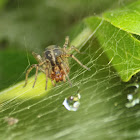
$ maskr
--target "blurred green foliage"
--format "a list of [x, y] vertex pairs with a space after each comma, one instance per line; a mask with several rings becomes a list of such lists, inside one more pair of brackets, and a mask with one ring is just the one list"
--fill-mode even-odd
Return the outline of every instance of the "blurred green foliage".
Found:
[[8, 42], [13, 43], [19, 43], [18, 48], [27, 46], [29, 50], [34, 50], [39, 51], [44, 49], [47, 45], [59, 43], [68, 33], [71, 27], [83, 18], [87, 16], [101, 14], [103, 11], [114, 8], [114, 6], [117, 7], [125, 5], [125, 3], [131, 1], [131, 0], [122, 1], [118, 0], [119, 1], [105, 0], [97, 0], [99, 1], [93, 0], [72, 0], [68, 2], [65, 0], [57, 1], [59, 0], [39, 0], [41, 1], [35, 0], [9, 0], [9, 3], [8, 3], [3, 11], [1, 11], [0, 20], [0, 39], [6, 39]]
[[[4, 49], [0, 51], [0, 62], [1, 66], [0, 71], [1, 75], [0, 80], [0, 89], [6, 88], [11, 85], [13, 85], [18, 82], [24, 79], [25, 77], [25, 68], [29, 67], [29, 65], [28, 58], [30, 61], [30, 63], [36, 63], [35, 59], [30, 55], [32, 54], [29, 54], [25, 51], [15, 49], [7, 48], [8, 49]], [[33, 71], [31, 74], [32, 75]]]

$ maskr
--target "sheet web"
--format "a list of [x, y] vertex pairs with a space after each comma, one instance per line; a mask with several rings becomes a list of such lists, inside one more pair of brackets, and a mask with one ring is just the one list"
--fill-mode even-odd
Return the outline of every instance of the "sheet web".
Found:
[[[118, 43], [124, 39], [124, 34], [119, 40], [115, 37], [122, 31], [118, 29], [115, 30], [107, 42], [99, 43], [98, 37], [98, 31], [104, 26], [104, 22], [102, 20], [95, 29], [89, 36], [88, 40], [84, 42], [80, 50], [86, 54], [78, 54], [73, 52], [78, 59], [84, 64], [91, 69], [91, 71], [87, 71], [77, 64], [74, 60], [70, 59], [70, 78], [74, 86], [70, 87], [68, 82], [64, 83], [62, 82], [57, 84], [57, 86], [52, 88], [48, 92], [42, 91], [38, 94], [32, 94], [28, 96], [22, 96], [30, 90], [34, 90], [32, 88], [25, 90], [22, 92], [15, 90], [18, 94], [14, 97], [7, 99], [2, 103], [0, 105], [0, 135], [1, 139], [9, 139], [13, 140], [18, 139], [63, 139], [104, 139], [112, 139], [118, 137], [122, 137], [126, 138], [127, 137], [133, 138], [137, 135], [130, 133], [131, 127], [135, 124], [139, 124], [138, 118], [140, 113], [137, 108], [130, 110], [125, 107], [126, 99], [126, 94], [124, 93], [125, 83], [122, 82], [114, 68], [112, 61], [116, 55], [118, 55], [117, 51], [112, 50], [114, 53], [111, 59], [107, 57], [107, 51], [112, 49], [111, 47], [103, 49], [106, 44], [110, 43], [114, 44], [114, 40], [116, 43], [116, 50], [118, 46]], [[68, 112], [62, 104], [65, 98], [75, 94], [79, 88], [81, 96], [80, 102], [81, 104], [77, 112]], [[45, 77], [40, 73], [41, 77], [37, 81], [35, 91], [41, 84], [45, 85]], [[33, 83], [34, 79], [35, 78], [31, 78], [29, 82]], [[131, 114], [137, 110], [137, 115]], [[133, 131], [137, 132], [137, 128], [133, 128]], [[108, 38], [104, 33], [104, 38]], [[107, 31], [111, 33], [113, 31]]]

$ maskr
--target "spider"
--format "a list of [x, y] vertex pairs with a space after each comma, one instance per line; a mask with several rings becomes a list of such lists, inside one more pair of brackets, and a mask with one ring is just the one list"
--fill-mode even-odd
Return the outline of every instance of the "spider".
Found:
[[[73, 46], [68, 45], [70, 44], [69, 38], [68, 35], [65, 39], [65, 44], [64, 42], [63, 48], [58, 47], [60, 46], [54, 45], [48, 46], [43, 53], [43, 57], [42, 57], [38, 54], [34, 52], [32, 52], [32, 54], [38, 62], [38, 64], [32, 64], [30, 68], [27, 70], [26, 75], [24, 88], [27, 84], [28, 80], [28, 76], [32, 69], [36, 67], [35, 80], [33, 84], [33, 88], [34, 87], [37, 79], [38, 71], [39, 70], [44, 73], [45, 73], [46, 77], [46, 85], [45, 89], [47, 90], [47, 86], [48, 78], [50, 78], [52, 82], [53, 86], [55, 86], [55, 85], [54, 81], [59, 82], [59, 81], [63, 81], [66, 82], [66, 78], [69, 82], [71, 87], [72, 85], [72, 84], [69, 78], [68, 74], [70, 70], [69, 69], [68, 59], [66, 58], [70, 57], [72, 58], [84, 68], [88, 70], [90, 70], [89, 68], [84, 65], [72, 54], [70, 54], [70, 51], [74, 49], [76, 51], [79, 53], [81, 52], [76, 48]], [[67, 48], [68, 47], [70, 48]]]

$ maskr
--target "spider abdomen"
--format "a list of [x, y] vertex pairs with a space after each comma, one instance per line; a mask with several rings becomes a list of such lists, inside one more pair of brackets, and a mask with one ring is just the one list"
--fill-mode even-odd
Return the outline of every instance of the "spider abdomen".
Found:
[[[60, 71], [52, 71], [51, 78], [51, 79], [57, 81], [55, 82], [63, 81], [63, 76], [65, 75], [63, 70], [58, 70]], [[57, 66], [56, 65], [56, 67], [57, 67]]]

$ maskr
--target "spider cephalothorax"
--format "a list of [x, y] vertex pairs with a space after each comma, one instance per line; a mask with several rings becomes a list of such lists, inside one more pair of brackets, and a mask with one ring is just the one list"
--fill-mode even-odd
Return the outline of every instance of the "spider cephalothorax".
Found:
[[72, 54], [70, 54], [70, 51], [73, 49], [78, 52], [80, 52], [73, 46], [67, 48], [69, 45], [69, 37], [66, 37], [65, 40], [65, 45], [64, 43], [63, 48], [58, 47], [60, 46], [54, 45], [48, 46], [46, 49], [43, 53], [43, 57], [33, 52], [33, 56], [35, 57], [39, 64], [34, 64], [28, 69], [26, 73], [25, 86], [27, 85], [28, 76], [30, 72], [33, 68], [36, 68], [36, 72], [35, 79], [33, 86], [34, 88], [37, 78], [38, 70], [39, 70], [46, 74], [46, 90], [47, 88], [47, 84], [48, 78], [50, 78], [52, 82], [52, 83], [55, 87], [54, 80], [57, 82], [62, 81], [64, 81], [65, 82], [67, 78], [69, 82], [71, 86], [72, 85], [68, 75], [69, 71], [69, 66], [67, 58], [70, 57], [71, 57], [76, 61], [83, 67], [88, 70], [91, 70], [84, 65]]

